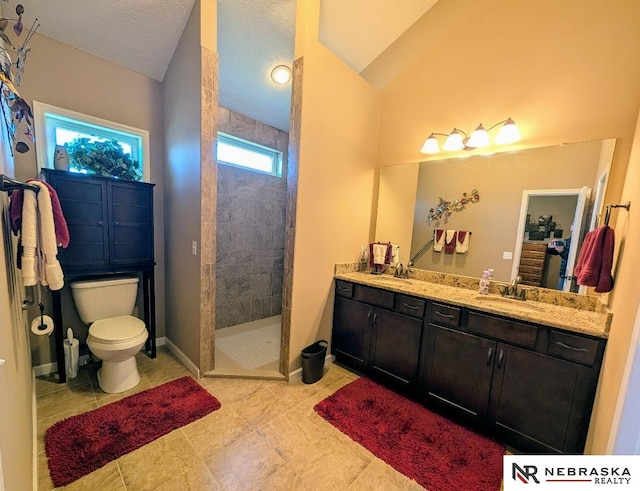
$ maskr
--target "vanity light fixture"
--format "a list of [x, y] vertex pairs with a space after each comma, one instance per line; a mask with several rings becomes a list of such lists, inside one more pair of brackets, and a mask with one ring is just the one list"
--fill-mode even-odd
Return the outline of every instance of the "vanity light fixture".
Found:
[[454, 128], [450, 134], [436, 133], [431, 133], [425, 142], [420, 151], [426, 154], [434, 154], [440, 151], [437, 135], [446, 137], [443, 149], [450, 151], [471, 150], [488, 146], [490, 143], [488, 132], [501, 125], [502, 125], [494, 141], [496, 144], [509, 144], [520, 140], [521, 138], [517, 125], [510, 117], [486, 129], [481, 123], [469, 137], [464, 131]]
[[278, 65], [272, 69], [271, 74], [271, 78], [273, 82], [279, 85], [285, 85], [290, 81], [292, 76], [290, 67], [286, 65]]

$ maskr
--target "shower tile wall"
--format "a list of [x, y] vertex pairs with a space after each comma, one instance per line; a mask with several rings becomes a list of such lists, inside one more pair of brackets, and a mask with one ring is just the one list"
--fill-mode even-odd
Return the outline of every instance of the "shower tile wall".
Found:
[[[217, 182], [216, 277], [216, 329], [223, 328], [276, 315], [281, 313], [284, 260], [285, 218], [287, 192], [285, 178], [280, 178], [226, 165], [218, 165]], [[286, 175], [286, 162], [288, 134], [277, 129], [220, 107], [218, 126], [219, 131], [283, 151], [283, 175]]]

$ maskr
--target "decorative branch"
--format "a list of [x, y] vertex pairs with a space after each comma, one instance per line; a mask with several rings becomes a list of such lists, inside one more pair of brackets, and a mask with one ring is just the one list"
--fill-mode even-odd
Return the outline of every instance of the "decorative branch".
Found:
[[453, 211], [462, 211], [468, 203], [474, 203], [479, 201], [480, 197], [477, 190], [474, 188], [469, 196], [465, 191], [461, 199], [456, 200], [453, 202], [443, 200], [443, 198], [439, 197], [439, 205], [435, 208], [430, 208], [427, 220], [429, 223], [435, 220], [439, 220], [444, 216], [445, 221], [450, 216]]

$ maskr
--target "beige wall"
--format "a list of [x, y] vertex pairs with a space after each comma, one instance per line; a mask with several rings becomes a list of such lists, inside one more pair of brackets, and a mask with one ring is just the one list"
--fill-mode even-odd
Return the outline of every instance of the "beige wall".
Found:
[[166, 331], [167, 338], [173, 343], [197, 366], [200, 361], [200, 256], [191, 254], [192, 241], [196, 241], [200, 251], [201, 223], [200, 195], [201, 191], [201, 144], [200, 140], [201, 122], [201, 96], [200, 1], [197, 0], [166, 73], [163, 84], [164, 98], [166, 159], [165, 164], [165, 219], [166, 309], [167, 324]]
[[375, 144], [379, 122], [379, 96], [375, 90], [317, 41], [317, 29], [319, 2], [299, 2], [299, 10], [307, 7], [304, 19], [297, 18], [296, 56], [302, 55], [304, 62], [302, 93], [298, 187], [291, 313], [290, 369], [300, 367], [300, 352], [307, 345], [318, 339], [330, 340], [333, 308], [333, 272], [335, 263], [356, 261], [361, 248], [369, 239], [376, 148]]
[[640, 115], [639, 115], [622, 195], [618, 203], [632, 202], [630, 212], [621, 209], [612, 211], [610, 223], [615, 228], [617, 256], [614, 272], [615, 283], [610, 298], [610, 309], [614, 314], [603, 367], [597, 399], [591, 424], [591, 431], [586, 447], [594, 454], [610, 453], [613, 449], [614, 440], [610, 436], [615, 438], [619, 414], [616, 413], [617, 404], [624, 402], [618, 397], [626, 395], [621, 390], [625, 367], [629, 355], [633, 356], [637, 347], [632, 341], [633, 330], [640, 303], [640, 284], [637, 273], [640, 267], [640, 260], [637, 253], [637, 246], [640, 242], [640, 215], [638, 211], [640, 191]]
[[[625, 181], [625, 176], [640, 103], [640, 65], [637, 61], [640, 43], [640, 1], [622, 0], [615, 2], [542, 0], [534, 4], [527, 2], [445, 0], [439, 2], [363, 73], [382, 91], [382, 111], [378, 161], [381, 165], [424, 160], [418, 150], [430, 132], [448, 132], [456, 125], [468, 132], [480, 122], [492, 124], [510, 116], [518, 122], [524, 139], [515, 147], [532, 147], [616, 137], [617, 141], [606, 203], [620, 202], [638, 195], [638, 158], [635, 154]], [[622, 242], [617, 278], [611, 305], [614, 318], [587, 450], [597, 454], [605, 451], [640, 293], [632, 272], [638, 267], [631, 253], [632, 244], [639, 240], [632, 212], [615, 223], [617, 234], [627, 239]]]
[[[30, 43], [32, 49], [28, 57], [20, 93], [30, 103], [35, 100], [81, 113], [131, 126], [149, 131], [150, 151], [150, 181], [156, 184], [154, 191], [154, 225], [156, 270], [156, 311], [157, 337], [163, 337], [165, 332], [164, 303], [164, 226], [163, 195], [164, 151], [162, 88], [161, 83], [145, 76], [105, 61], [76, 49], [36, 34]], [[31, 335], [31, 342], [33, 363], [37, 365], [47, 363], [54, 359], [53, 338]], [[32, 144], [32, 150], [25, 154], [16, 154], [16, 177], [21, 180], [36, 177], [38, 172], [35, 148]], [[67, 286], [63, 292], [63, 311], [80, 339], [85, 341], [87, 328], [78, 319]], [[37, 309], [31, 309], [30, 315], [37, 315]]]

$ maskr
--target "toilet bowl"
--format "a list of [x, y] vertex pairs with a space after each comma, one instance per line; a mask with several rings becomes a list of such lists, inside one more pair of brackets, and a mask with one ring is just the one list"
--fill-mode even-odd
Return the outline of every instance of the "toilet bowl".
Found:
[[92, 353], [102, 361], [102, 366], [98, 372], [99, 387], [106, 393], [117, 393], [126, 391], [136, 386], [141, 381], [135, 356], [141, 349], [148, 338], [148, 332], [143, 321], [131, 315], [135, 306], [138, 284], [138, 278], [134, 276], [110, 276], [75, 281], [71, 283], [72, 294], [79, 314], [83, 322], [90, 325], [87, 340], [87, 344]]
[[121, 316], [99, 320], [90, 326], [87, 340], [87, 344], [92, 353], [98, 358], [102, 360], [102, 365], [97, 374], [100, 388], [106, 393], [117, 393], [126, 391], [136, 386], [141, 381], [135, 357], [147, 340], [148, 334], [144, 322], [134, 316]]

